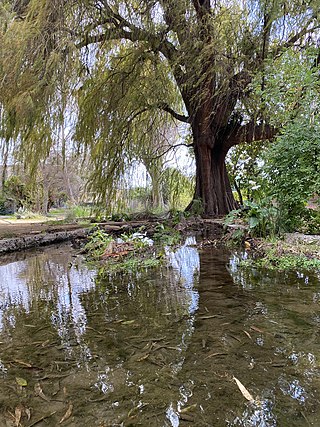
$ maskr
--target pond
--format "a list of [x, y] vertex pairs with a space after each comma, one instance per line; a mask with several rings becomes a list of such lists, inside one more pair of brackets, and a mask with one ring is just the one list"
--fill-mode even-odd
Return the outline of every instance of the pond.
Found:
[[0, 257], [0, 426], [126, 426], [193, 426], [298, 427], [320, 425], [320, 305], [319, 277], [297, 272], [288, 274], [240, 269], [237, 263], [243, 254], [230, 253], [220, 248], [197, 249], [191, 237], [176, 251], [168, 251], [168, 264], [160, 268], [124, 274], [103, 274], [88, 265], [69, 244]]

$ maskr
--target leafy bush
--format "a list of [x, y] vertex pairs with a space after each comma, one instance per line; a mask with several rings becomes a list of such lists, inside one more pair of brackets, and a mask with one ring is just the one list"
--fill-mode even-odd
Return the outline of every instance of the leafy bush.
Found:
[[226, 216], [225, 223], [226, 225], [235, 222], [240, 219], [248, 225], [250, 235], [253, 237], [263, 237], [279, 235], [282, 229], [279, 211], [272, 203], [270, 199], [265, 199], [258, 203], [250, 201], [246, 201], [242, 209], [232, 211]]
[[306, 215], [306, 205], [311, 196], [319, 191], [320, 185], [320, 141], [319, 136], [320, 126], [317, 124], [311, 124], [306, 121], [298, 121], [289, 124], [286, 128], [285, 131], [269, 149], [266, 156], [266, 168], [269, 184], [269, 190], [270, 196], [276, 200], [284, 223], [289, 231], [297, 229], [302, 223]]
[[307, 210], [306, 210], [302, 220], [301, 231], [307, 234], [320, 234], [320, 211], [318, 210], [313, 210], [309, 209]]

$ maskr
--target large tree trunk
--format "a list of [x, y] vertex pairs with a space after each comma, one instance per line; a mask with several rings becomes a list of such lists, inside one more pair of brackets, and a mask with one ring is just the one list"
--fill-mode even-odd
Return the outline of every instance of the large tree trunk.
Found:
[[200, 200], [202, 204], [203, 214], [210, 217], [224, 215], [237, 208], [238, 205], [233, 195], [225, 164], [225, 159], [227, 152], [224, 142], [218, 134], [217, 127], [212, 125], [206, 117], [202, 115], [202, 117], [197, 114], [192, 125], [194, 144], [194, 149], [196, 164], [196, 187], [193, 201], [187, 209], [193, 205], [195, 200]]
[[195, 144], [196, 172], [196, 186], [194, 198], [202, 201], [204, 215], [211, 216], [215, 216], [224, 215], [228, 213], [232, 210], [238, 207], [237, 203], [234, 198], [227, 173], [225, 162], [225, 156], [221, 149], [216, 148], [201, 144], [199, 145]]

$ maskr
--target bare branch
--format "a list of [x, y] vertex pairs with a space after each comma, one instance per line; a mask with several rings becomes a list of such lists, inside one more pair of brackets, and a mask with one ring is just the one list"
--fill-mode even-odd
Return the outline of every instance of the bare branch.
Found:
[[185, 147], [189, 148], [194, 147], [194, 144], [178, 143], [180, 144], [173, 145], [167, 148], [167, 149], [156, 155], [152, 155], [151, 158], [152, 160], [156, 160], [164, 156], [172, 150], [174, 150], [177, 148], [182, 146]]
[[86, 35], [82, 36], [82, 40], [76, 44], [76, 47], [80, 49], [88, 46], [92, 44], [97, 44], [104, 43], [111, 40], [118, 40], [125, 39], [134, 42], [140, 41], [149, 43], [152, 50], [156, 52], [161, 52], [169, 61], [173, 59], [176, 53], [176, 49], [169, 41], [164, 38], [162, 34], [151, 34], [141, 29], [137, 28], [131, 31], [121, 28], [108, 28], [101, 33], [93, 35]]
[[248, 143], [256, 141], [269, 140], [275, 137], [279, 130], [270, 125], [264, 123], [262, 124], [258, 124], [252, 121], [244, 125], [239, 125], [235, 126], [226, 139], [223, 145], [226, 152], [233, 146], [238, 145], [242, 143]]
[[182, 115], [173, 110], [168, 104], [164, 103], [160, 103], [156, 106], [166, 112], [167, 112], [174, 118], [182, 122], [186, 123], [190, 123], [190, 118], [191, 117]]
[[312, 34], [317, 31], [320, 27], [320, 23], [311, 28], [309, 28], [310, 25], [318, 15], [318, 12], [315, 17], [314, 15], [306, 24], [302, 29], [295, 34], [288, 40], [284, 43], [278, 46], [274, 53], [274, 57], [278, 56], [287, 49], [293, 46], [305, 36], [308, 34]]

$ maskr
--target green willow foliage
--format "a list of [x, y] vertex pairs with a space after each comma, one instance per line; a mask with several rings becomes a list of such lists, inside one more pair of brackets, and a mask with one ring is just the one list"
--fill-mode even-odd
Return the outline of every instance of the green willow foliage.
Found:
[[78, 92], [79, 115], [75, 138], [90, 150], [93, 166], [92, 178], [94, 186], [101, 190], [99, 196], [103, 200], [114, 197], [118, 187], [113, 184], [119, 181], [119, 177], [123, 176], [128, 165], [137, 158], [150, 157], [151, 159], [161, 154], [161, 144], [155, 142], [161, 138], [158, 130], [164, 128], [164, 123], [169, 120], [168, 113], [158, 110], [159, 99], [165, 104], [178, 106], [178, 98], [174, 84], [168, 73], [166, 63], [147, 53], [141, 61], [141, 53], [129, 46], [121, 46], [112, 54], [108, 58], [102, 57], [96, 61], [90, 76]]
[[[71, 110], [76, 122], [74, 140], [89, 157], [93, 195], [101, 201], [114, 196], [118, 191], [126, 169], [133, 160], [147, 155], [148, 161], [157, 163], [160, 154], [166, 151], [168, 143], [161, 145], [161, 129], [170, 127], [170, 120], [179, 120], [192, 128], [197, 169], [196, 196], [204, 201], [209, 214], [221, 213], [234, 204], [224, 166], [224, 156], [232, 146], [244, 142], [262, 139], [266, 134], [265, 129], [274, 134], [269, 125], [283, 126], [281, 104], [282, 88], [268, 98], [267, 87], [273, 87], [274, 61], [282, 66], [284, 75], [291, 75], [290, 55], [316, 45], [320, 5], [318, 0], [251, 0], [244, 2], [235, 1], [181, 0], [79, 0], [2, 0], [0, 7], [0, 76], [1, 134], [4, 144], [14, 140], [31, 172], [36, 173], [38, 163], [47, 156], [62, 127], [71, 126], [66, 117]], [[291, 111], [299, 111], [304, 88], [291, 92], [295, 101]], [[315, 51], [315, 61], [318, 66], [318, 57]]]

